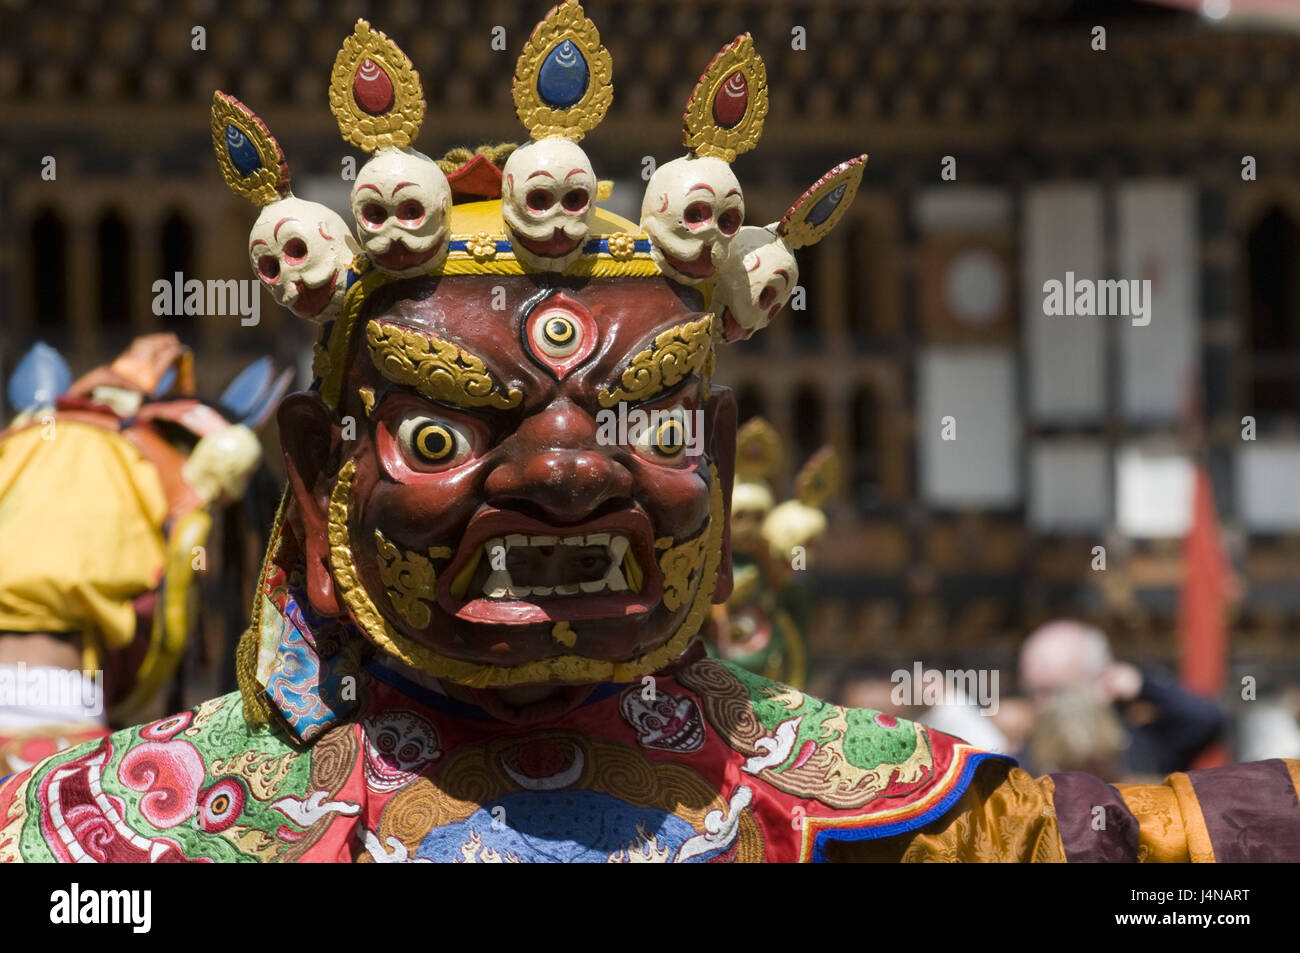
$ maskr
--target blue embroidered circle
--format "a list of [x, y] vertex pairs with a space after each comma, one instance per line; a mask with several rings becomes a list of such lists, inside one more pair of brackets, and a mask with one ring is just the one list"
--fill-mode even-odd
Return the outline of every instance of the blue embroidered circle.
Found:
[[587, 62], [578, 48], [571, 40], [565, 40], [554, 48], [546, 57], [538, 73], [537, 86], [538, 92], [544, 102], [552, 108], [565, 108], [573, 106], [583, 97], [589, 85], [590, 71]]
[[225, 138], [228, 153], [232, 163], [239, 173], [246, 176], [256, 171], [262, 167], [262, 162], [256, 148], [247, 136], [233, 124], [227, 124], [225, 131]]

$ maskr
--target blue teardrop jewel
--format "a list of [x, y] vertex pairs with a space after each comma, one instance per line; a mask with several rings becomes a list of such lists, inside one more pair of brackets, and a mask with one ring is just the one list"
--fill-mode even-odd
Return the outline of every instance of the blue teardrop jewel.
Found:
[[251, 140], [240, 130], [232, 124], [227, 124], [225, 131], [226, 145], [231, 162], [240, 174], [246, 176], [262, 168], [261, 158]]
[[586, 60], [582, 53], [572, 41], [566, 40], [559, 44], [547, 55], [538, 73], [537, 90], [543, 101], [552, 108], [568, 108], [580, 101], [587, 90], [590, 80], [590, 71]]

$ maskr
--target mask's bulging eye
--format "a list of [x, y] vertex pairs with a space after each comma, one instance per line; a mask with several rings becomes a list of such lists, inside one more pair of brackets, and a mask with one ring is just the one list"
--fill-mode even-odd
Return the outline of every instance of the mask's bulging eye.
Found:
[[469, 437], [461, 428], [447, 421], [432, 417], [426, 414], [411, 414], [400, 422], [397, 433], [398, 441], [413, 461], [420, 464], [443, 466], [458, 463], [467, 457], [471, 448]]
[[417, 451], [420, 455], [431, 462], [442, 462], [450, 456], [455, 448], [455, 439], [445, 427], [435, 424], [425, 424], [416, 431], [414, 444]]
[[655, 462], [675, 462], [682, 459], [690, 440], [687, 411], [678, 406], [669, 410], [653, 412], [648, 424], [635, 438], [635, 448], [638, 453]]
[[578, 349], [582, 342], [582, 334], [576, 322], [568, 316], [556, 313], [544, 317], [533, 325], [533, 342], [542, 354], [551, 358], [558, 359], [570, 356]]
[[682, 421], [675, 418], [671, 418], [660, 423], [656, 431], [654, 447], [657, 452], [666, 457], [675, 457], [685, 449], [685, 429]]

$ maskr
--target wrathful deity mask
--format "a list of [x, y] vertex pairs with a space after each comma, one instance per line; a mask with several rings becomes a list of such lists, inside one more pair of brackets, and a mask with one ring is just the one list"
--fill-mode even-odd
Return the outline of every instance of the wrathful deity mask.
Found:
[[[768, 109], [766, 72], [748, 33], [731, 40], [709, 63], [687, 102], [682, 141], [688, 154], [660, 165], [647, 184], [639, 226], [600, 208], [601, 184], [579, 141], [599, 126], [612, 102], [612, 60], [577, 2], [558, 5], [531, 33], [516, 64], [512, 97], [530, 141], [430, 159], [414, 149], [425, 112], [420, 76], [396, 44], [361, 20], [335, 60], [328, 101], [345, 140], [370, 154], [351, 192], [355, 234], [329, 210], [292, 197], [284, 151], [248, 107], [219, 92], [214, 98], [211, 136], [230, 188], [264, 208], [253, 232], [253, 266], [282, 303], [321, 325], [314, 391], [287, 399], [279, 416], [292, 490], [281, 517], [301, 559], [306, 595], [317, 616], [342, 619], [389, 655], [424, 674], [473, 688], [634, 680], [676, 659], [730, 588], [729, 507], [736, 423], [732, 395], [710, 383], [718, 343], [747, 336], [771, 319], [798, 280], [789, 250], [821, 239], [853, 200], [865, 156], [833, 169], [767, 230], [752, 268], [751, 239], [730, 254], [744, 223], [744, 195], [729, 163], [758, 142]], [[635, 439], [612, 438], [602, 415], [635, 412], [660, 423]], [[241, 687], [252, 693], [252, 666], [264, 690], [274, 662], [268, 646], [249, 649]]]
[[[730, 586], [726, 496], [732, 477], [735, 413], [730, 391], [708, 386], [714, 347], [713, 315], [700, 311], [699, 296], [662, 278], [613, 278], [554, 282], [525, 277], [464, 276], [396, 282], [375, 293], [358, 315], [341, 379], [337, 414], [315, 394], [293, 395], [282, 406], [280, 421], [295, 502], [304, 524], [308, 591], [316, 611], [331, 616], [349, 609], [369, 637], [418, 667], [458, 681], [515, 684], [549, 680], [581, 682], [663, 665], [686, 647], [713, 599], [725, 599]], [[674, 439], [605, 446], [599, 438], [600, 418], [624, 399], [648, 410], [703, 412], [706, 453], [691, 458]], [[512, 304], [504, 316], [485, 322], [500, 288]], [[340, 419], [364, 421], [355, 441], [343, 441]]]

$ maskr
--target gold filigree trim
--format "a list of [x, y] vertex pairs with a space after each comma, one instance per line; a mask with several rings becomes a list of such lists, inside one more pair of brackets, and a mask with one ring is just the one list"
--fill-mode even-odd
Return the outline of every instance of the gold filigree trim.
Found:
[[424, 629], [431, 623], [431, 612], [426, 602], [432, 602], [435, 597], [436, 573], [430, 559], [418, 553], [401, 549], [386, 538], [377, 528], [375, 534], [380, 578], [394, 607], [415, 628]]
[[631, 258], [635, 253], [636, 235], [628, 233], [618, 233], [609, 236], [607, 243], [609, 253], [615, 260], [625, 260]]
[[358, 396], [362, 403], [366, 416], [370, 418], [375, 402], [375, 392], [373, 388], [367, 386], [358, 389]]
[[[578, 3], [570, 0], [555, 7], [533, 30], [516, 65], [513, 92], [517, 115], [534, 140], [559, 135], [577, 141], [601, 122], [612, 101], [612, 58], [600, 40], [599, 32]], [[554, 108], [543, 102], [538, 88], [539, 74], [544, 63], [553, 50], [565, 41], [571, 42], [581, 54], [588, 66], [588, 86], [582, 97], [570, 107]]]
[[[732, 163], [738, 155], [754, 148], [760, 138], [769, 107], [766, 70], [763, 61], [754, 48], [752, 37], [747, 32], [724, 46], [706, 68], [689, 99], [684, 117], [683, 144], [697, 155], [716, 157]], [[740, 119], [728, 127], [720, 125], [714, 113], [715, 100], [731, 76], [738, 72], [744, 77], [747, 97], [746, 108]]]
[[[409, 146], [417, 137], [425, 112], [421, 82], [409, 59], [395, 43], [380, 31], [372, 29], [366, 20], [358, 19], [352, 35], [346, 38], [334, 62], [329, 89], [329, 102], [343, 138], [366, 152], [372, 152], [380, 148]], [[368, 60], [373, 68], [381, 69], [392, 86], [392, 102], [384, 112], [375, 114], [364, 111], [355, 100], [353, 85], [358, 71]]]
[[[239, 100], [218, 90], [214, 92], [210, 118], [210, 128], [214, 150], [224, 180], [234, 193], [259, 206], [266, 206], [289, 194], [290, 174], [282, 149], [263, 121]], [[246, 176], [235, 167], [230, 157], [226, 128], [232, 127], [248, 140], [257, 152], [261, 166]]]
[[355, 464], [351, 459], [339, 471], [332, 491], [328, 513], [330, 565], [341, 599], [366, 637], [402, 662], [427, 674], [472, 687], [488, 687], [555, 682], [575, 683], [603, 681], [630, 682], [658, 670], [682, 654], [706, 618], [717, 581], [723, 529], [723, 494], [715, 465], [710, 464], [710, 512], [705, 555], [691, 607], [673, 636], [663, 645], [631, 661], [615, 662], [567, 654], [507, 668], [452, 659], [400, 633], [381, 614], [358, 576], [351, 551], [349, 520]]
[[603, 390], [597, 395], [601, 407], [609, 408], [623, 401], [641, 402], [675, 386], [688, 375], [695, 374], [700, 377], [706, 396], [714, 365], [714, 315], [710, 313], [697, 320], [667, 330], [656, 336], [651, 347], [636, 354], [620, 376], [620, 386], [610, 390]]
[[494, 237], [486, 232], [478, 232], [466, 240], [467, 252], [477, 261], [487, 261], [496, 257], [497, 247]]
[[427, 397], [461, 407], [488, 407], [506, 409], [517, 406], [522, 400], [522, 392], [514, 388], [504, 394], [487, 371], [483, 360], [451, 343], [414, 330], [372, 319], [366, 326], [366, 340], [372, 362], [386, 378], [398, 384], [413, 386]]
[[691, 592], [690, 583], [699, 573], [704, 564], [709, 540], [708, 534], [702, 532], [692, 539], [674, 546], [671, 536], [656, 541], [656, 547], [665, 550], [657, 559], [664, 579], [662, 601], [667, 608], [674, 611], [687, 602]]

